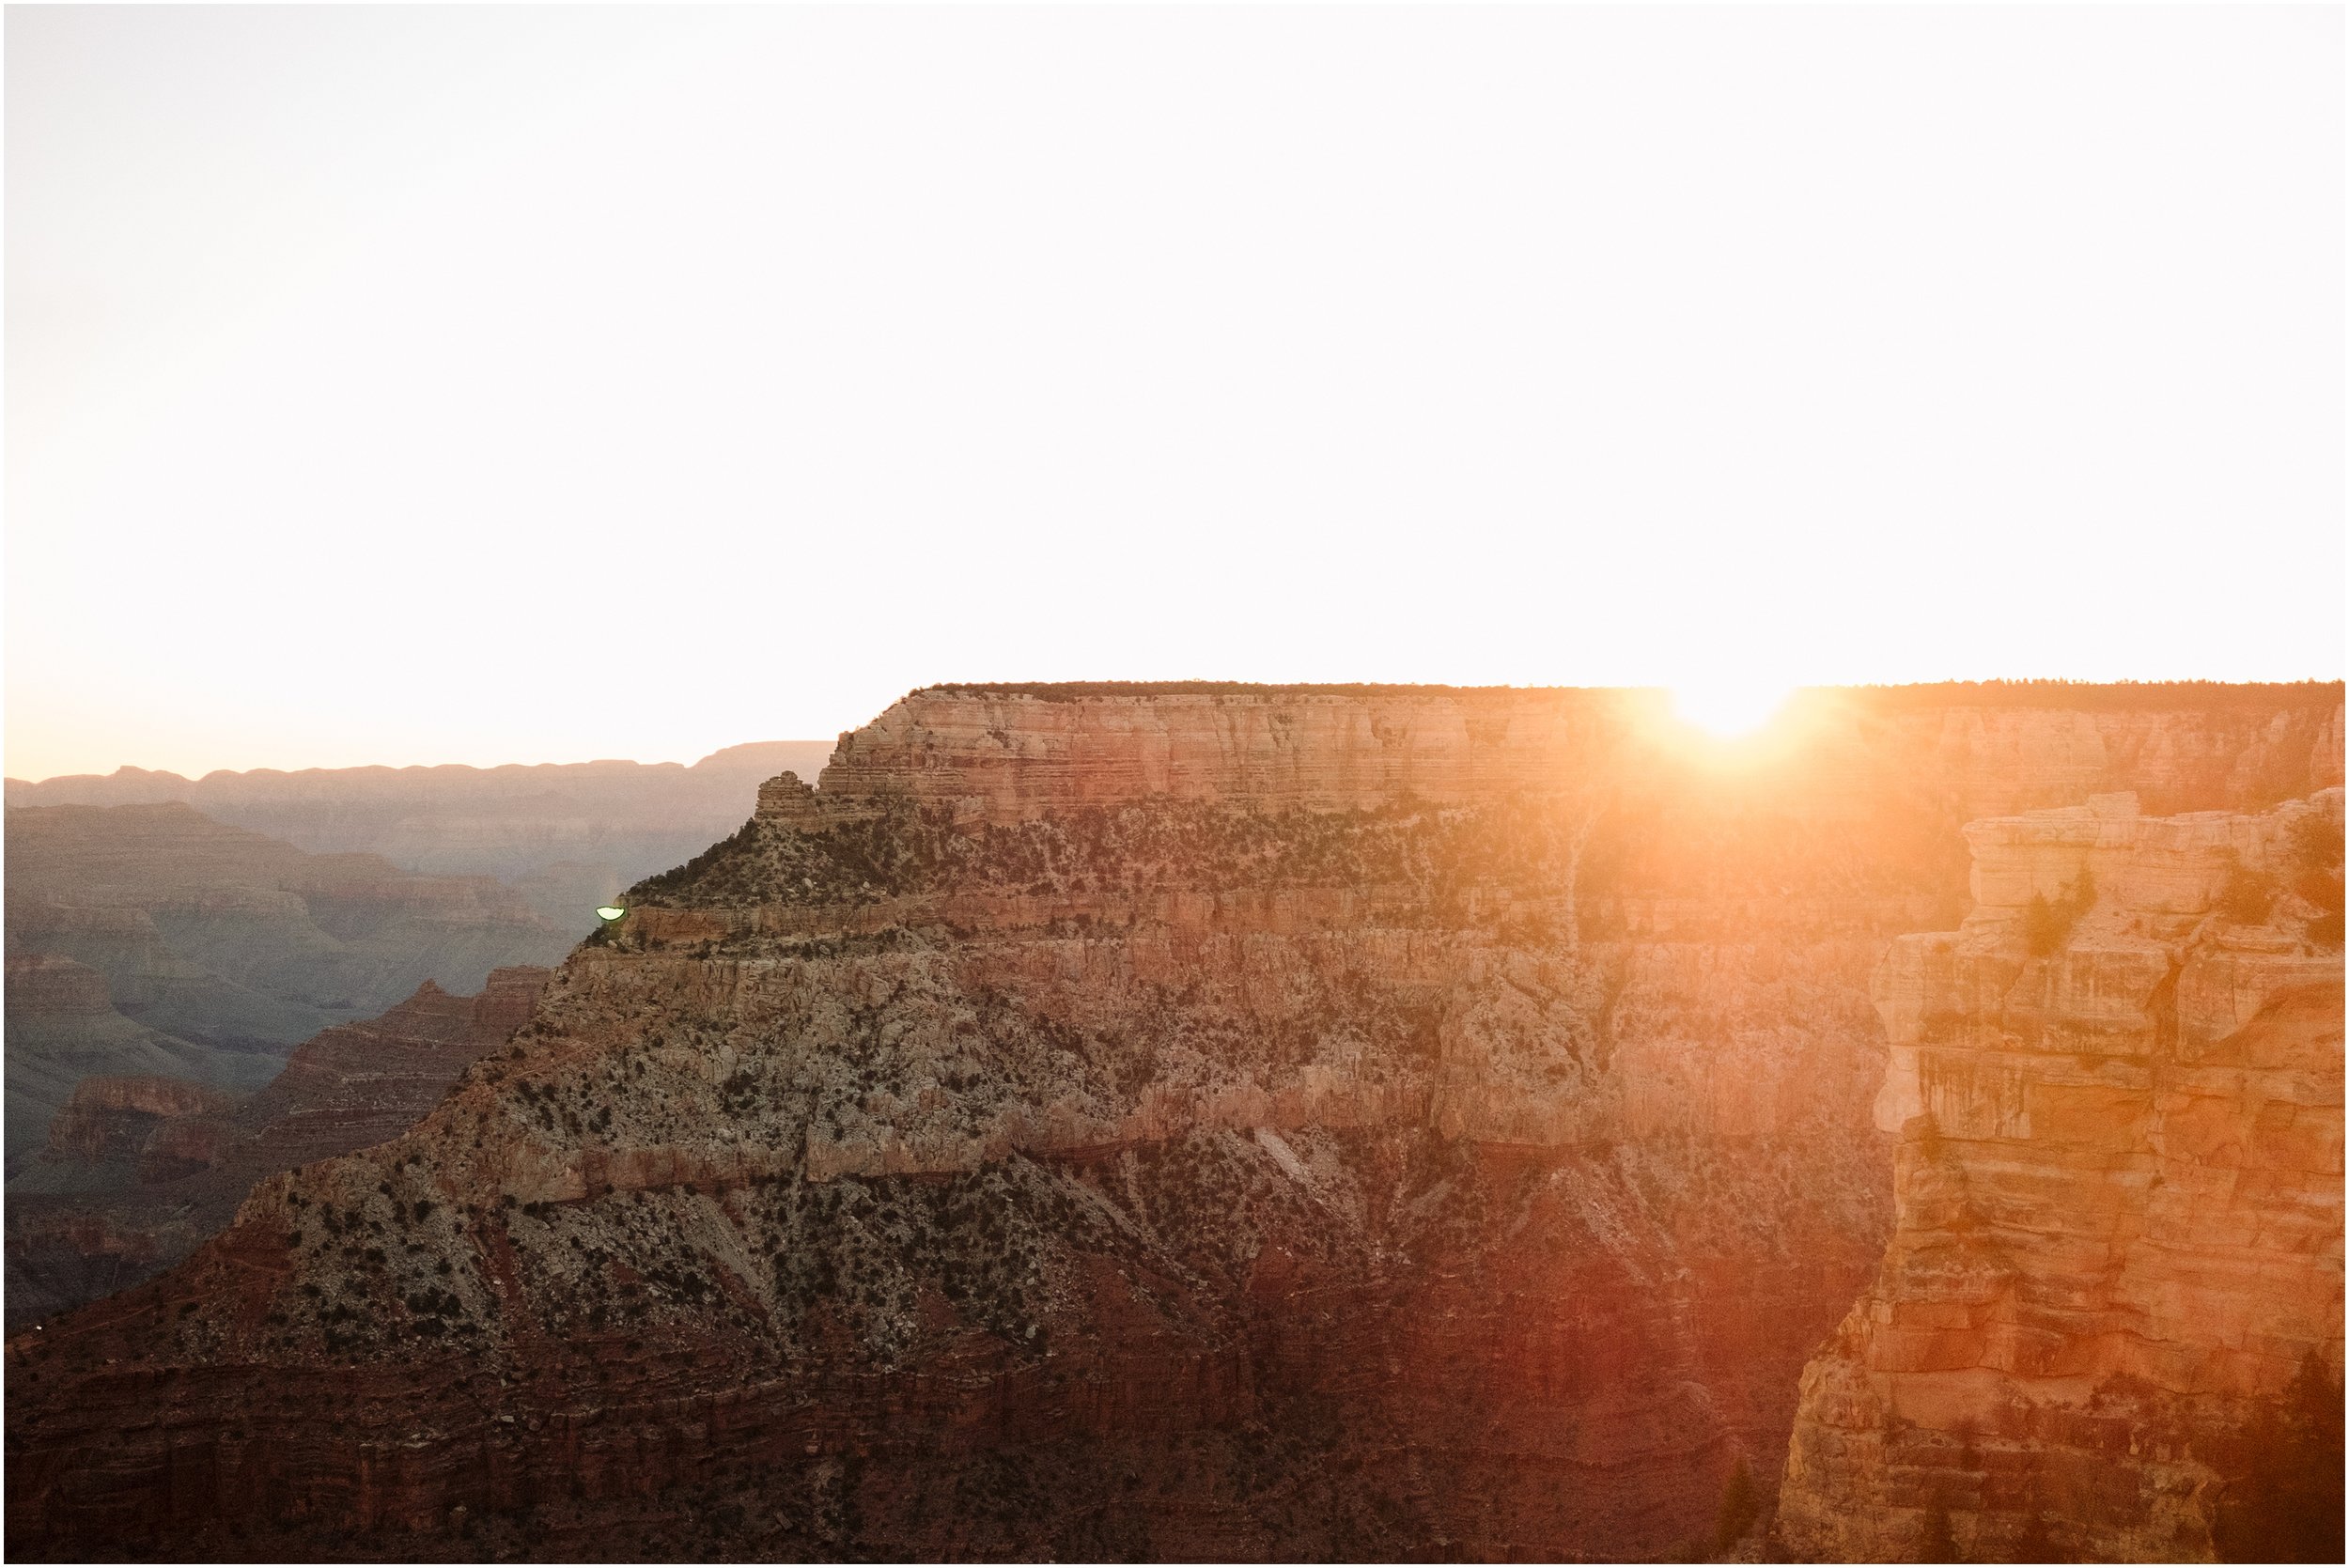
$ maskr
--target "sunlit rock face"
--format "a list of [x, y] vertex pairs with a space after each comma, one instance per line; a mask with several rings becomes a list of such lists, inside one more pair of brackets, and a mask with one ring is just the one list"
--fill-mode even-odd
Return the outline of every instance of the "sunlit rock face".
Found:
[[510, 1048], [477, 1063], [406, 1136], [261, 1185], [230, 1230], [168, 1275], [9, 1344], [9, 1512], [21, 1549], [95, 1550], [161, 1539], [241, 1551], [1044, 1558], [1617, 1558], [1664, 1552], [1708, 1528], [1732, 1465], [1775, 1472], [1805, 1360], [1863, 1287], [1889, 1235], [1891, 1138], [1873, 1124], [1886, 1047], [1867, 982], [1895, 935], [1956, 921], [1966, 905], [1965, 821], [2132, 787], [2196, 810], [2307, 792], [2341, 700], [2337, 686], [2251, 691], [1815, 693], [1743, 748], [1691, 737], [1639, 693], [1362, 690], [946, 690], [915, 694], [841, 743], [818, 787], [778, 777], [739, 833], [622, 898], [628, 913], [562, 965]]
[[[1243, 687], [1195, 683], [1131, 690], [1112, 686], [932, 687], [909, 695], [862, 729], [843, 736], [820, 784], [831, 800], [910, 800], [1004, 822], [1072, 806], [1166, 796], [1270, 807], [1374, 805], [1405, 793], [1437, 803], [1585, 788], [1627, 746], [1642, 753], [1676, 722], [1662, 691], [1401, 687]], [[2187, 685], [2140, 688], [1955, 686], [1798, 692], [1773, 725], [1778, 744], [1800, 748], [1811, 790], [1826, 798], [1890, 782], [1956, 802], [1961, 820], [2040, 806], [2071, 805], [2102, 789], [2134, 789], [2153, 811], [2207, 810], [2341, 784], [2341, 722], [2338, 683], [2283, 687]]]
[[1895, 940], [1872, 986], [1890, 1046], [1877, 1125], [1898, 1132], [1895, 1232], [1876, 1282], [1807, 1373], [1781, 1501], [1781, 1528], [1795, 1550], [1836, 1559], [1902, 1559], [1941, 1529], [1972, 1561], [2050, 1555], [2128, 1560], [2209, 1558], [2227, 1545], [2227, 1500], [2245, 1503], [2243, 1434], [2309, 1362], [2338, 1378], [2342, 1324], [2342, 960], [2340, 938], [2341, 790], [2259, 813], [2143, 816], [2130, 796], [1968, 825], [1975, 904], [1959, 931]]

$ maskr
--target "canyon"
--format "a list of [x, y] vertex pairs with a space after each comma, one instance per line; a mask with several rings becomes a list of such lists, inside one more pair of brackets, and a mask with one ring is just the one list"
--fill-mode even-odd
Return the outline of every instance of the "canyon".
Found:
[[85, 1078], [127, 1075], [162, 1077], [234, 1091], [257, 1088], [273, 1077], [281, 1063], [265, 1051], [194, 1044], [135, 1022], [115, 1008], [103, 973], [57, 954], [10, 952], [6, 958], [6, 1107], [9, 1172], [45, 1141], [50, 1125]]
[[147, 805], [12, 807], [7, 812], [7, 1154], [11, 1176], [45, 1139], [49, 1126], [85, 1077], [164, 1075], [231, 1092], [252, 1092], [272, 1080], [295, 1045], [335, 1024], [377, 1017], [428, 981], [455, 991], [476, 991], [496, 968], [557, 962], [572, 940], [493, 877], [413, 875], [370, 854], [314, 855], [261, 834], [213, 821], [182, 803]]
[[145, 1280], [171, 1265], [226, 1225], [256, 1182], [264, 1177], [386, 1141], [407, 1130], [437, 1103], [462, 1067], [505, 1043], [524, 1022], [550, 971], [540, 967], [492, 970], [478, 996], [452, 995], [428, 980], [407, 1000], [374, 1020], [335, 1026], [296, 1048], [278, 1073], [258, 1092], [241, 1097], [175, 1077], [133, 1074], [84, 1077], [49, 1126], [45, 1146], [9, 1181], [7, 1206], [7, 1324], [10, 1332]]
[[759, 783], [789, 768], [813, 774], [832, 750], [829, 741], [781, 741], [727, 747], [692, 765], [608, 761], [477, 768], [460, 765], [216, 771], [193, 780], [169, 772], [125, 767], [111, 774], [5, 781], [8, 807], [184, 804], [214, 821], [280, 840], [310, 854], [367, 854], [427, 877], [487, 877], [509, 884], [539, 913], [576, 938], [593, 927], [593, 909], [642, 877], [677, 863], [739, 824]]
[[[2076, 1556], [2224, 1545], [2044, 1484], [2017, 1510], [1979, 1478], [2079, 1473], [2054, 1454], [2135, 1452], [2131, 1415], [2067, 1405], [2114, 1374], [2222, 1404], [2230, 1431], [2308, 1359], [2340, 1373], [2340, 904], [2280, 876], [2317, 819], [2340, 821], [2341, 687], [1941, 687], [1810, 691], [1743, 743], [1690, 733], [1653, 692], [1186, 685], [926, 688], [841, 739], [814, 786], [784, 771], [731, 835], [624, 894], [627, 912], [561, 961], [506, 1045], [474, 1056], [412, 1127], [254, 1183], [229, 1226], [165, 1273], [8, 1339], [8, 1529], [24, 1555], [1618, 1559], [1712, 1552], [1723, 1486], [1742, 1465], [1786, 1541], [1826, 1555], [1906, 1553], [1930, 1516], [1985, 1550], [2026, 1539], [2033, 1509]], [[114, 1160], [122, 1118], [201, 1122], [101, 1088], [56, 1138], [76, 1160]], [[2217, 1504], [2232, 1460], [2215, 1447], [2147, 1479], [2145, 1493]], [[2100, 1263], [2070, 1227], [2079, 1204], [2143, 1228]], [[2236, 874], [2278, 878], [2259, 919], [2207, 924]], [[2203, 1343], [2186, 1320], [2223, 1297], [2249, 1347]], [[2248, 1251], [2224, 1240], [2232, 1200], [2262, 1217]]]

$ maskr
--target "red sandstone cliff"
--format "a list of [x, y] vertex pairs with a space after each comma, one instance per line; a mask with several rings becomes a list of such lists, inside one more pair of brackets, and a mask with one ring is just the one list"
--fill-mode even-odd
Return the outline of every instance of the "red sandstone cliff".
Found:
[[918, 692], [841, 745], [818, 792], [779, 780], [736, 836], [634, 893], [629, 918], [563, 965], [527, 1028], [404, 1138], [262, 1184], [229, 1230], [167, 1276], [9, 1344], [9, 1527], [35, 1549], [101, 1551], [160, 1539], [251, 1551], [1141, 1557], [1614, 1557], [1664, 1550], [1706, 1526], [1734, 1459], [1782, 1452], [1802, 1360], [1849, 1306], [1886, 1241], [1887, 1144], [1869, 1126], [1885, 1045], [1865, 986], [1888, 941], [1963, 908], [1962, 822], [2120, 784], [2185, 808], [2263, 803], [2339, 778], [2340, 691], [1819, 693], [1780, 743], [1726, 751], [1677, 737], [1641, 699], [1602, 692]]
[[1975, 905], [1961, 931], [1896, 941], [1875, 980], [1892, 1047], [1878, 1124], [1900, 1132], [1894, 1234], [1877, 1281], [1807, 1374], [1786, 1478], [1781, 1528], [1796, 1551], [1841, 1559], [1902, 1558], [1939, 1532], [1969, 1560], [2205, 1560], [2223, 1550], [2260, 1559], [2279, 1549], [2243, 1517], [2281, 1508], [2248, 1473], [2244, 1436], [2308, 1369], [2332, 1379], [2330, 1560], [2338, 1560], [2342, 1279], [2342, 1028], [2339, 790], [2262, 814], [2142, 817], [2132, 796], [1969, 825]]

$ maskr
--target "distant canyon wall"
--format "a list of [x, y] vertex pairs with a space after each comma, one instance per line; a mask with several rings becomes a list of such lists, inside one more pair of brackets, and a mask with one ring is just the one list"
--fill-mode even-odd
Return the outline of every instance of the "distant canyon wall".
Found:
[[311, 854], [373, 854], [408, 872], [436, 876], [494, 877], [517, 887], [537, 911], [576, 936], [593, 928], [592, 909], [638, 878], [683, 861], [742, 819], [761, 781], [789, 768], [813, 776], [832, 749], [828, 741], [780, 741], [728, 747], [691, 766], [613, 761], [476, 768], [463, 766], [219, 771], [195, 779], [128, 767], [110, 774], [6, 781], [8, 807], [186, 804], [217, 821], [268, 835]]
[[85, 1076], [167, 1075], [240, 1092], [266, 1084], [293, 1045], [335, 1023], [378, 1016], [427, 982], [471, 992], [500, 966], [559, 961], [573, 939], [533, 911], [516, 891], [486, 877], [418, 877], [370, 854], [313, 855], [264, 835], [214, 821], [183, 804], [10, 808], [7, 811], [8, 1082], [9, 1170], [41, 1143], [48, 1123]]

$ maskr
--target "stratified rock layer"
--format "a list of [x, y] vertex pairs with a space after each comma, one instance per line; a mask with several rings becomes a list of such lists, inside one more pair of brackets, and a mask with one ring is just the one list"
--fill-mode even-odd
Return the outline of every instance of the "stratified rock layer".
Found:
[[1956, 916], [1965, 897], [1961, 823], [2118, 784], [2196, 807], [2263, 802], [2339, 776], [2339, 687], [2240, 691], [1815, 693], [1776, 738], [1725, 749], [1676, 731], [1652, 700], [1621, 693], [1057, 689], [919, 692], [842, 743], [819, 790], [778, 778], [740, 832], [628, 896], [629, 914], [560, 969], [526, 1028], [403, 1138], [261, 1184], [229, 1230], [167, 1276], [10, 1343], [8, 1517], [20, 1551], [443, 1554], [1174, 1558], [1617, 1557], [1664, 1551], [1704, 1528], [1739, 1454], [1766, 1474], [1791, 1423], [1797, 1368], [1859, 1291], [1886, 1241], [1888, 1140], [1869, 1125], [1884, 1048], [1865, 984], [1891, 936]]
[[2243, 1433], [2308, 1364], [2339, 1377], [2342, 1314], [2342, 1009], [2340, 905], [2341, 792], [2258, 814], [2142, 817], [2132, 796], [1968, 825], [1976, 904], [1962, 930], [1895, 941], [1874, 984], [1892, 1048], [1878, 1125], [1899, 1133], [1896, 1230], [1877, 1281], [1807, 1374], [1782, 1497], [1781, 1529], [1795, 1550], [1837, 1559], [1896, 1560], [1921, 1552], [1940, 1529], [1968, 1560], [2206, 1560], [2218, 1550]]
[[11, 951], [5, 970], [7, 1151], [10, 1172], [42, 1145], [54, 1115], [73, 1097], [78, 1084], [90, 1077], [151, 1076], [193, 1080], [245, 1091], [267, 1081], [279, 1064], [273, 1057], [184, 1040], [134, 1021], [115, 1009], [104, 974], [61, 955]]
[[[1517, 794], [1548, 797], [1586, 787], [1627, 742], [1669, 722], [1670, 698], [1657, 691], [1423, 687], [1237, 687], [1194, 683], [1171, 686], [934, 687], [910, 694], [863, 728], [843, 736], [820, 784], [834, 800], [912, 800], [1004, 822], [1058, 809], [1160, 795], [1266, 806], [1371, 806], [1405, 793], [1439, 803]], [[1879, 781], [1885, 764], [1960, 802], [1964, 817], [2077, 801], [2099, 789], [2134, 788], [2160, 811], [2233, 804], [2342, 783], [2339, 685], [2114, 687], [1995, 684], [1797, 692], [1779, 728], [1799, 737], [1813, 791], [1828, 797]]]

